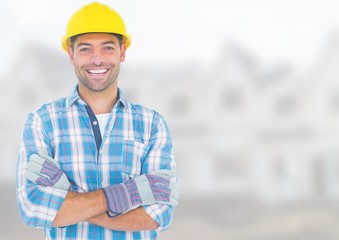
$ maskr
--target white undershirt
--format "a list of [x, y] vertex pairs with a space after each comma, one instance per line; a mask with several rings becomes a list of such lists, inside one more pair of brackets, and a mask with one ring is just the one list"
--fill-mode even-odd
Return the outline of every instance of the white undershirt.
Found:
[[104, 131], [109, 118], [110, 113], [106, 113], [104, 114], [95, 114], [96, 117], [99, 125], [101, 136], [103, 138]]

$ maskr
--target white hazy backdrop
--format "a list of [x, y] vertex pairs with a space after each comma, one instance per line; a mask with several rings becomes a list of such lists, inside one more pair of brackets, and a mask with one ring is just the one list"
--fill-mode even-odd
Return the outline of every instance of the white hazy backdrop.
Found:
[[[159, 239], [259, 240], [316, 240], [339, 239], [339, 66], [339, 1], [333, 0], [208, 0], [163, 1], [149, 0], [101, 1], [112, 6], [123, 16], [133, 41], [122, 67], [119, 83], [127, 98], [160, 112], [168, 122], [174, 142], [182, 200], [176, 210], [171, 229], [159, 234]], [[0, 83], [0, 160], [1, 202], [0, 239], [43, 239], [42, 230], [25, 227], [19, 218], [15, 196], [15, 172], [21, 128], [27, 114], [42, 104], [70, 94], [77, 80], [67, 57], [60, 47], [60, 40], [68, 20], [73, 12], [89, 1], [12, 0], [0, 2], [1, 46]]]

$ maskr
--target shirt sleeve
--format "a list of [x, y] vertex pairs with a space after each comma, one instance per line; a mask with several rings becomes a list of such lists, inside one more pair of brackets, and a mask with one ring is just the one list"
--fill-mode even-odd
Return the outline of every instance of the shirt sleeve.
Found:
[[34, 153], [39, 153], [39, 149], [47, 150], [48, 154], [52, 157], [52, 150], [48, 135], [44, 131], [42, 121], [36, 112], [30, 114], [25, 122], [22, 133], [19, 155], [17, 165], [16, 180], [17, 188], [17, 201], [20, 215], [23, 222], [27, 225], [39, 228], [45, 228], [50, 229], [58, 211], [62, 204], [67, 193], [67, 191], [57, 189], [49, 187], [44, 187], [28, 181], [25, 177], [26, 167], [30, 156]]
[[[153, 121], [154, 123], [152, 129], [149, 143], [150, 147], [147, 155], [143, 164], [143, 174], [150, 173], [162, 169], [174, 169], [175, 171], [176, 166], [174, 158], [172, 142], [168, 126], [162, 116], [158, 114], [156, 114]], [[159, 225], [158, 231], [163, 231], [168, 229], [172, 221], [174, 211], [174, 207], [169, 205], [159, 204], [153, 204], [148, 206], [144, 206], [146, 213], [156, 221]]]

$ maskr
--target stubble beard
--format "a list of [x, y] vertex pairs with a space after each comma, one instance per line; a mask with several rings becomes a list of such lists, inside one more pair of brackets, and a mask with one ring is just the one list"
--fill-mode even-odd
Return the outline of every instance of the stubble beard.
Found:
[[103, 92], [113, 85], [117, 80], [118, 75], [120, 71], [120, 65], [114, 65], [112, 64], [108, 66], [106, 64], [106, 67], [110, 69], [110, 73], [106, 80], [100, 87], [96, 87], [90, 82], [94, 80], [89, 79], [84, 72], [86, 72], [85, 68], [89, 67], [88, 65], [80, 67], [76, 66], [75, 67], [75, 72], [77, 76], [80, 83], [87, 89], [91, 92], [98, 93]]

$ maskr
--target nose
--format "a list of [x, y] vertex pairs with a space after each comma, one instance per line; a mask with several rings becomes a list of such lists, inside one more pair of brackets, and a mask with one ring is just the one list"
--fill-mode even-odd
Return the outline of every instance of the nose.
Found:
[[100, 66], [104, 61], [100, 53], [100, 51], [94, 51], [91, 61], [91, 63], [92, 63], [97, 66]]

